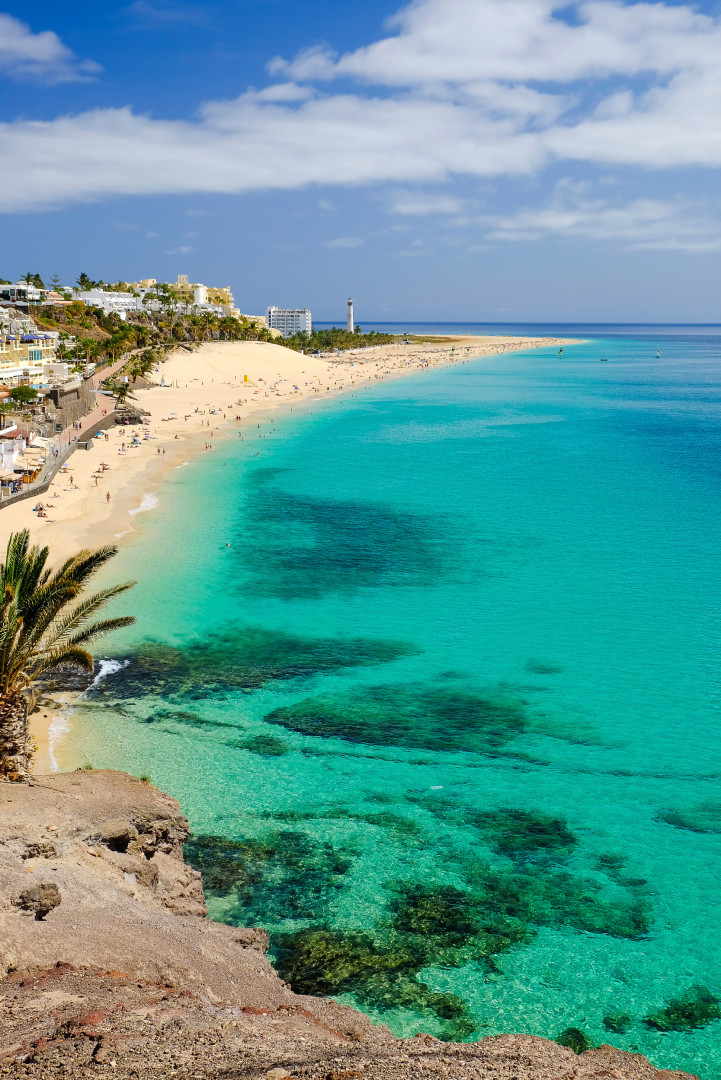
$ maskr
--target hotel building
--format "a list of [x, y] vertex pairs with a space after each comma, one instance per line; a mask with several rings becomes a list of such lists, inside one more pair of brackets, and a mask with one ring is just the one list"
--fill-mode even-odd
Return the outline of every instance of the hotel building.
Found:
[[266, 322], [269, 328], [278, 330], [283, 337], [287, 337], [300, 333], [310, 334], [312, 330], [312, 321], [310, 309], [283, 309], [273, 306], [268, 306], [266, 314]]

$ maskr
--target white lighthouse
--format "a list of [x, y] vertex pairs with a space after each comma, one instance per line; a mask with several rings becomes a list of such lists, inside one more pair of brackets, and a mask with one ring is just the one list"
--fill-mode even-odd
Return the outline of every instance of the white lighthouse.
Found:
[[351, 333], [354, 332], [354, 321], [353, 300], [350, 298], [348, 298], [347, 303], [347, 331]]

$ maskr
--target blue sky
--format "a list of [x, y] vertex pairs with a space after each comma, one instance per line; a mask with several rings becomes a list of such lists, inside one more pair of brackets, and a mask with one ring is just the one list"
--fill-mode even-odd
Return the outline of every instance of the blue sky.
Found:
[[241, 310], [257, 312], [269, 304], [310, 306], [316, 319], [343, 319], [344, 297], [353, 294], [359, 319], [510, 321], [568, 320], [721, 322], [721, 9], [718, 4], [591, 2], [554, 4], [552, 0], [417, 0], [409, 5], [367, 0], [363, 5], [291, 0], [139, 1], [101, 6], [83, 0], [61, 7], [40, 1], [21, 15], [0, 12], [0, 211], [0, 276], [17, 277], [28, 269], [73, 280], [81, 270], [105, 279], [174, 278], [180, 271], [193, 279], [232, 286]]

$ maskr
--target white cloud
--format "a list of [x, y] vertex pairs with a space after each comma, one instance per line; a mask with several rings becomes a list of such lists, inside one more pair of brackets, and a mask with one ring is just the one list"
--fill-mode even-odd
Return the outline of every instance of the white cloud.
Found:
[[668, 250], [688, 253], [721, 252], [721, 205], [712, 208], [700, 207], [683, 200], [636, 199], [623, 204], [613, 204], [604, 199], [593, 199], [587, 192], [584, 185], [561, 183], [557, 188], [555, 197], [548, 206], [537, 208], [523, 208], [511, 214], [484, 217], [482, 221], [489, 229], [488, 240], [517, 242], [545, 240], [552, 237], [565, 239], [602, 242], [609, 241], [637, 250]]
[[48, 83], [57, 83], [75, 81], [88, 81], [102, 69], [93, 61], [78, 59], [53, 31], [32, 32], [29, 26], [7, 13], [0, 13], [0, 73], [21, 80], [37, 80]]
[[[592, 0], [572, 6], [548, 0], [416, 0], [391, 20], [391, 34], [369, 46], [337, 57], [318, 46], [289, 61], [275, 59], [270, 69], [285, 80], [262, 89], [250, 89], [233, 100], [207, 102], [193, 119], [170, 120], [134, 113], [128, 108], [100, 109], [47, 121], [17, 121], [0, 124], [4, 211], [27, 210], [123, 195], [229, 193], [323, 185], [413, 184], [413, 190], [463, 177], [529, 176], [558, 160], [657, 169], [721, 166], [721, 17], [704, 16], [685, 4]], [[456, 213], [453, 196], [444, 191], [397, 197], [397, 214]], [[358, 92], [335, 92], [330, 81], [338, 76], [364, 84]], [[62, 44], [50, 34], [67, 70], [79, 71]], [[378, 93], [367, 90], [373, 82], [383, 87]]]
[[324, 247], [332, 249], [350, 249], [360, 247], [365, 243], [364, 239], [357, 237], [341, 237], [324, 242]]
[[286, 103], [303, 101], [315, 96], [315, 91], [312, 87], [299, 85], [293, 81], [269, 86], [259, 91], [252, 89], [247, 91], [237, 100], [245, 102], [269, 102]]
[[175, 248], [167, 251], [164, 253], [168, 256], [173, 256], [178, 254], [183, 255], [191, 253], [195, 249], [191, 246], [187, 245], [182, 245]]
[[[700, 62], [712, 67], [719, 45], [719, 22], [686, 6], [659, 2], [626, 4], [613, 0], [595, 0], [572, 4], [557, 0], [415, 0], [388, 21], [394, 35], [339, 57], [323, 46], [304, 50], [290, 63], [276, 57], [271, 70], [303, 81], [348, 76], [384, 86], [422, 86], [432, 83], [460, 84], [484, 79], [521, 84], [539, 80], [560, 83], [615, 74], [670, 73]], [[563, 18], [573, 8], [573, 19]]]
[[421, 192], [401, 191], [393, 195], [389, 209], [391, 213], [410, 216], [445, 215], [456, 215], [462, 212], [464, 208], [464, 202], [459, 198], [449, 195]]
[[491, 124], [450, 103], [357, 98], [347, 95], [308, 101], [296, 107], [247, 101], [217, 102], [205, 107], [198, 121], [165, 121], [135, 114], [129, 109], [103, 109], [49, 121], [20, 121], [0, 124], [0, 155], [4, 163], [2, 209], [17, 211], [99, 199], [115, 195], [215, 192], [232, 193], [263, 189], [291, 189], [314, 184], [351, 184], [443, 180], [452, 171], [482, 175], [529, 172], [543, 163], [545, 155], [536, 135], [522, 135], [509, 140]]

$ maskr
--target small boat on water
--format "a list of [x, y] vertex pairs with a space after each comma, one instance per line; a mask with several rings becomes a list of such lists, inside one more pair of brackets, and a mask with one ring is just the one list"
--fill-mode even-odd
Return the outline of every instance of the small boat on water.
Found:
[[657, 348], [657, 353], [656, 355], [659, 360], [661, 357], [660, 349]]
[[563, 356], [563, 350], [562, 346], [559, 350], [557, 355], [559, 358]]
[[608, 362], [608, 358], [600, 358], [600, 362]]

